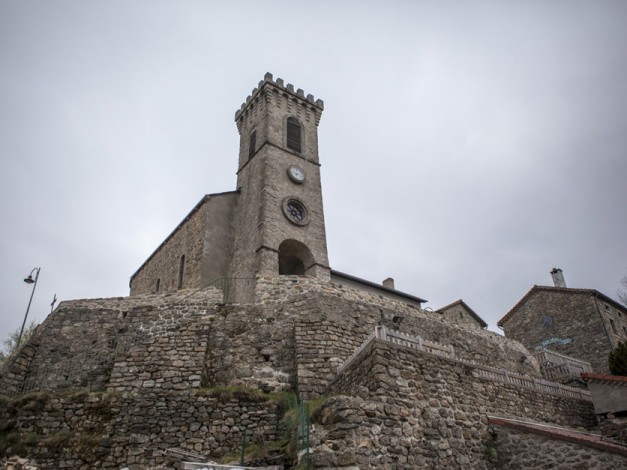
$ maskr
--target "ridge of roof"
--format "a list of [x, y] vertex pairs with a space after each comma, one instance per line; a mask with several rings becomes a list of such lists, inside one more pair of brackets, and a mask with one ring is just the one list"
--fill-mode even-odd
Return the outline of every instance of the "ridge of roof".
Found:
[[590, 372], [581, 372], [581, 378], [587, 381], [589, 380], [596, 381], [616, 383], [618, 385], [623, 385], [627, 386], [627, 376], [619, 376], [615, 375], [601, 374]]
[[512, 308], [497, 322], [497, 326], [502, 327], [503, 324], [511, 318], [522, 305], [534, 294], [539, 291], [548, 291], [564, 293], [576, 295], [592, 295], [600, 298], [604, 301], [611, 304], [615, 307], [627, 313], [627, 308], [611, 298], [595, 289], [576, 288], [545, 286], [534, 285]]
[[380, 284], [375, 283], [361, 278], [331, 269], [331, 274], [345, 279], [351, 281], [379, 290], [395, 295], [420, 303], [424, 303], [428, 301], [395, 289], [388, 288]]
[[485, 329], [488, 325], [472, 308], [461, 299], [453, 302], [434, 311], [437, 313], [443, 313], [443, 311], [448, 309], [459, 304], [463, 306], [480, 324]]

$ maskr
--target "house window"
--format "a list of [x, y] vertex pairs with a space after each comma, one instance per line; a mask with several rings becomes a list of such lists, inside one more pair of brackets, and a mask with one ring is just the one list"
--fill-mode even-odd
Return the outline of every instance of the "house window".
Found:
[[613, 319], [610, 319], [610, 324], [612, 328], [614, 334], [618, 334], [615, 323]]
[[156, 282], [156, 292], [159, 292], [160, 288], [160, 278], [158, 278]]
[[254, 156], [256, 148], [256, 131], [252, 131], [249, 138], [249, 149], [248, 158], [250, 159]]
[[185, 264], [185, 255], [182, 255], [180, 259], [179, 273], [178, 282], [178, 289], [181, 289], [183, 284], [183, 280]]
[[464, 316], [462, 311], [459, 311], [459, 315], [461, 319], [462, 318], [463, 320]]
[[287, 120], [287, 146], [288, 148], [297, 152], [301, 152], [301, 124], [296, 118], [290, 117]]

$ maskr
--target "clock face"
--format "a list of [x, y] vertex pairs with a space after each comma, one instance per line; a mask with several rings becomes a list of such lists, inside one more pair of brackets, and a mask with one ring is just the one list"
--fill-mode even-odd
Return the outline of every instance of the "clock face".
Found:
[[288, 170], [288, 174], [293, 181], [300, 184], [300, 183], [304, 182], [305, 178], [305, 175], [304, 170], [296, 166], [290, 166]]

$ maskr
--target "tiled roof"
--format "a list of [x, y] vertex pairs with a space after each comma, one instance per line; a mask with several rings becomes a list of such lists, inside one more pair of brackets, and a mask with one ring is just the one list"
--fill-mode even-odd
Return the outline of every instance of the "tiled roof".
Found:
[[471, 308], [461, 299], [458, 300], [435, 311], [437, 313], [442, 313], [446, 310], [457, 305], [460, 305], [470, 313], [481, 326], [482, 328], [486, 328], [488, 326], [486, 322]]
[[610, 442], [602, 439], [601, 435], [588, 433], [544, 424], [522, 421], [522, 420], [490, 416], [488, 419], [489, 424], [500, 426], [540, 435], [555, 439], [573, 443], [620, 455], [627, 456], [627, 447], [622, 445]]
[[566, 293], [572, 295], [582, 295], [595, 296], [617, 308], [627, 314], [627, 308], [604, 294], [594, 289], [585, 289], [561, 287], [543, 286], [534, 285], [532, 289], [504, 316], [496, 323], [500, 327], [514, 315], [519, 308], [525, 304], [530, 297], [539, 291], [546, 291], [562, 293]]
[[627, 376], [620, 376], [612, 375], [600, 374], [589, 372], [581, 373], [581, 377], [586, 381], [596, 381], [618, 385], [627, 387]]

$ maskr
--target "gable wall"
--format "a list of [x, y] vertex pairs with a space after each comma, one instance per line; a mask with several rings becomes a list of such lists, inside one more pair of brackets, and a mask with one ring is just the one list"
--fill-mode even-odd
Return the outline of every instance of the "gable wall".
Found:
[[234, 192], [207, 196], [198, 209], [194, 211], [150, 257], [131, 279], [131, 295], [157, 293], [156, 289], [157, 279], [160, 279], [159, 293], [172, 292], [178, 289], [180, 262], [181, 256], [185, 255], [185, 262], [182, 289], [201, 288], [220, 278], [228, 277], [232, 255], [232, 226], [234, 209], [238, 199], [238, 194]]
[[447, 322], [474, 328], [482, 329], [482, 327], [472, 315], [462, 306], [462, 305], [458, 304], [453, 306], [446, 309], [441, 309], [440, 311], [444, 318]]
[[[566, 292], [539, 290], [531, 295], [527, 300], [503, 326], [504, 331], [507, 337], [515, 339], [521, 342], [533, 352], [536, 348], [544, 347], [588, 361], [592, 364], [593, 370], [600, 373], [609, 372], [607, 358], [610, 351], [610, 345], [606, 330], [601, 320], [594, 296], [571, 294]], [[569, 344], [547, 344], [551, 339], [572, 340]], [[545, 316], [550, 317], [545, 322]]]

